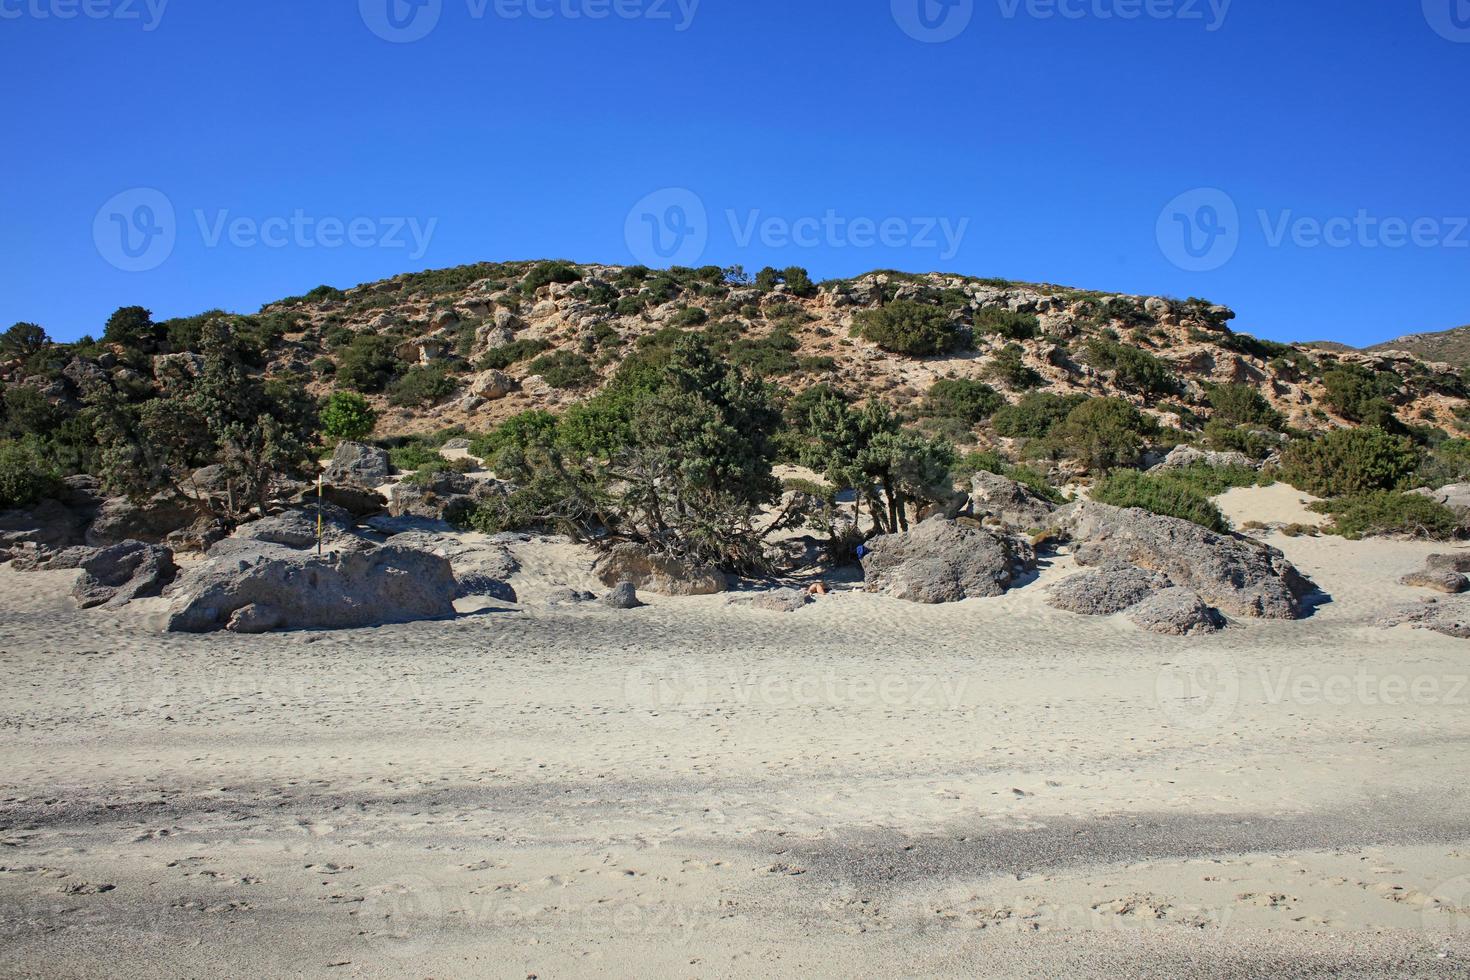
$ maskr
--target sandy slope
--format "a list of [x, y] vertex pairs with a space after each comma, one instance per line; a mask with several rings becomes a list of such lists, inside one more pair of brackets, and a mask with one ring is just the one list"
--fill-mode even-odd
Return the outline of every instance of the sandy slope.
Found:
[[1012, 596], [931, 609], [845, 591], [791, 616], [751, 611], [720, 597], [662, 601], [632, 613], [538, 605], [549, 587], [586, 584], [585, 556], [573, 546], [526, 546], [522, 609], [484, 611], [455, 622], [261, 638], [157, 636], [130, 617], [75, 613], [64, 598], [70, 573], [0, 574], [0, 974], [8, 976], [729, 976], [923, 974], [959, 976], [1465, 976], [1470, 970], [1470, 812], [1464, 791], [1470, 735], [1470, 645], [1424, 632], [1373, 628], [1376, 611], [1421, 595], [1395, 583], [1432, 549], [1420, 544], [1271, 537], [1335, 598], [1304, 623], [1248, 624], [1213, 638], [1180, 642], [1047, 609], [1038, 587], [1068, 573], [1066, 558]]

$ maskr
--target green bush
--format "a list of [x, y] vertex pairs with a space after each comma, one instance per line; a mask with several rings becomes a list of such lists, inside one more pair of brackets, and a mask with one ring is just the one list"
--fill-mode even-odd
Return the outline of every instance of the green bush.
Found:
[[1274, 428], [1281, 424], [1282, 417], [1256, 388], [1245, 385], [1230, 384], [1213, 386], [1208, 393], [1208, 399], [1213, 411], [1212, 420], [1235, 426], [1246, 426], [1253, 425]]
[[1190, 521], [1222, 534], [1230, 529], [1228, 523], [1207, 495], [1184, 481], [1167, 477], [1158, 477], [1132, 470], [1118, 470], [1094, 486], [1091, 496], [1094, 501], [1126, 508], [1139, 508], [1164, 516]]
[[541, 376], [546, 383], [555, 388], [566, 389], [583, 387], [595, 380], [596, 376], [591, 364], [584, 356], [568, 351], [559, 351], [540, 356], [527, 367], [532, 373]]
[[734, 364], [747, 369], [759, 377], [770, 377], [789, 374], [798, 369], [799, 361], [794, 353], [801, 345], [786, 329], [778, 327], [765, 337], [734, 341], [729, 350], [729, 358]]
[[431, 406], [453, 395], [460, 385], [442, 366], [414, 366], [389, 388], [389, 400], [392, 405], [403, 407], [413, 406], [420, 407]]
[[1006, 403], [1004, 397], [993, 388], [981, 382], [965, 379], [945, 379], [935, 383], [928, 392], [925, 409], [929, 415], [955, 417], [972, 425], [989, 418]]
[[1118, 385], [1142, 394], [1153, 395], [1171, 394], [1178, 390], [1178, 383], [1167, 363], [1145, 351], [1107, 338], [1094, 338], [1086, 344], [1087, 360], [1096, 368], [1113, 371]]
[[1446, 439], [1433, 447], [1414, 476], [1413, 481], [1416, 486], [1423, 486], [1437, 489], [1450, 484], [1470, 482], [1470, 439]]
[[558, 418], [549, 413], [541, 410], [530, 410], [510, 417], [492, 431], [471, 440], [470, 454], [490, 463], [508, 446], [523, 451], [534, 445], [550, 445], [558, 433]]
[[414, 439], [390, 449], [390, 459], [393, 465], [398, 471], [406, 473], [415, 472], [443, 458], [437, 448], [419, 439]]
[[0, 511], [29, 506], [44, 498], [56, 496], [62, 487], [59, 475], [53, 465], [43, 458], [35, 446], [27, 442], [0, 442]]
[[976, 331], [998, 335], [1009, 340], [1024, 340], [1033, 339], [1040, 331], [1040, 321], [1035, 315], [1017, 312], [1004, 307], [985, 307], [975, 314], [974, 321]]
[[1385, 399], [1398, 389], [1398, 380], [1391, 375], [1376, 374], [1361, 366], [1343, 364], [1323, 374], [1322, 383], [1326, 390], [1325, 401], [1337, 413], [1350, 420], [1377, 424], [1383, 417], [1386, 409], [1388, 417], [1393, 415], [1392, 407]]
[[1338, 497], [1398, 489], [1418, 465], [1419, 456], [1410, 440], [1372, 427], [1334, 431], [1310, 440], [1299, 440], [1288, 445], [1282, 454], [1280, 472], [1283, 480], [1300, 490], [1322, 497]]
[[389, 338], [373, 334], [357, 334], [342, 350], [336, 377], [339, 384], [358, 392], [371, 393], [383, 391], [397, 374], [402, 365], [394, 351], [394, 344]]
[[953, 470], [953, 478], [963, 488], [968, 485], [973, 475], [978, 472], [988, 472], [1004, 476], [1028, 487], [1040, 496], [1057, 504], [1066, 503], [1066, 498], [1048, 482], [1045, 475], [1030, 467], [1011, 464], [992, 449], [968, 453], [959, 459]]
[[1203, 441], [1209, 448], [1220, 451], [1239, 452], [1254, 459], [1262, 459], [1281, 444], [1277, 441], [1250, 429], [1231, 424], [1218, 419], [1211, 419], [1203, 428]]
[[1039, 387], [1044, 383], [1044, 379], [1040, 374], [1025, 363], [1023, 348], [1018, 344], [1007, 344], [994, 354], [990, 363], [986, 368], [986, 375], [1002, 382], [1017, 390], [1025, 391]]
[[1393, 534], [1433, 540], [1447, 540], [1461, 535], [1465, 530], [1463, 522], [1452, 510], [1436, 501], [1418, 494], [1382, 491], [1317, 502], [1312, 509], [1332, 515], [1334, 524], [1327, 530], [1353, 540], [1368, 536]]
[[44, 329], [33, 323], [17, 322], [0, 335], [0, 359], [24, 358], [29, 357], [43, 349], [50, 341]]
[[859, 335], [888, 351], [913, 356], [928, 356], [952, 352], [963, 344], [964, 338], [956, 324], [948, 314], [940, 308], [904, 300], [873, 310], [865, 310], [858, 313], [855, 322]]
[[336, 440], [359, 441], [367, 437], [376, 426], [377, 416], [366, 399], [359, 394], [348, 392], [336, 392], [327, 399], [320, 412], [321, 429], [324, 435]]
[[1162, 471], [1154, 475], [1161, 479], [1166, 479], [1185, 484], [1208, 497], [1218, 496], [1233, 488], [1256, 486], [1262, 482], [1262, 474], [1251, 467], [1237, 466], [1211, 466], [1202, 462], [1191, 465]]
[[1018, 404], [999, 408], [991, 421], [998, 435], [1010, 438], [1044, 438], [1058, 425], [1064, 421], [1072, 410], [1089, 399], [1083, 395], [1060, 395], [1048, 392], [1036, 392], [1024, 396]]
[[547, 285], [554, 283], [564, 284], [581, 281], [582, 275], [578, 270], [564, 262], [542, 262], [536, 264], [527, 275], [520, 288], [523, 293], [530, 295]]
[[1158, 426], [1125, 400], [1108, 398], [1094, 398], [1083, 402], [1071, 411], [1064, 422], [1054, 428], [1048, 437], [1049, 448], [1056, 454], [1079, 460], [1092, 470], [1105, 471], [1121, 466], [1131, 466], [1138, 462], [1148, 438], [1158, 435]]
[[491, 349], [482, 357], [477, 366], [479, 370], [503, 370], [517, 363], [535, 356], [549, 349], [552, 345], [545, 340], [525, 338]]

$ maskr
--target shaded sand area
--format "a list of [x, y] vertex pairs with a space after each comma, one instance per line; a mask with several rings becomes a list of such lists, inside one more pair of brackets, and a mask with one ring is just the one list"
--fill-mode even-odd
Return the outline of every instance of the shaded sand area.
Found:
[[1042, 588], [1071, 571], [1065, 556], [1010, 596], [930, 608], [843, 590], [791, 615], [756, 611], [722, 597], [658, 600], [637, 611], [541, 605], [544, 590], [587, 582], [587, 554], [572, 545], [522, 544], [521, 606], [494, 606], [451, 622], [262, 637], [157, 635], [135, 614], [78, 614], [64, 597], [75, 573], [0, 574], [0, 976], [564, 977], [589, 976], [1463, 977], [1470, 973], [1470, 644], [1428, 632], [1372, 625], [1383, 610], [1424, 596], [1398, 583], [1434, 546], [1270, 536], [1334, 598], [1307, 621], [1240, 624], [1216, 636], [1182, 641], [1140, 632], [1121, 618], [1082, 619], [1045, 606]]

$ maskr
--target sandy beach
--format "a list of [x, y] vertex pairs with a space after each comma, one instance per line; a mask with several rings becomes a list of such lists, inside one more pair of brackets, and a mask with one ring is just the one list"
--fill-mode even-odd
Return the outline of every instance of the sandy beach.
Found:
[[1433, 545], [1270, 537], [1333, 598], [1306, 621], [1241, 623], [1212, 638], [1177, 640], [1048, 608], [1042, 589], [1072, 570], [1063, 556], [1010, 596], [929, 608], [843, 589], [792, 615], [750, 610], [737, 595], [658, 600], [635, 612], [543, 604], [550, 587], [591, 585], [585, 551], [569, 544], [520, 544], [519, 607], [492, 603], [450, 622], [255, 637], [159, 635], [142, 612], [77, 613], [65, 596], [75, 572], [0, 573], [0, 726], [0, 973], [10, 976], [193, 976], [458, 977], [879, 975], [1135, 977], [1455, 977], [1470, 971], [1470, 812], [1465, 805], [1470, 647], [1432, 632], [1374, 627], [1375, 615], [1425, 595], [1396, 583]]

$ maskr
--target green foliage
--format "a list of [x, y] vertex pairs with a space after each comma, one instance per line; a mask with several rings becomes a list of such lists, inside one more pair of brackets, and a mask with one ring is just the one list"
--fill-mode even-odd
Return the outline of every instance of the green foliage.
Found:
[[1032, 340], [1040, 331], [1040, 320], [1033, 314], [1017, 312], [1005, 307], [984, 307], [974, 315], [975, 331], [994, 334], [1010, 340]]
[[458, 390], [459, 384], [441, 365], [420, 365], [413, 367], [391, 385], [388, 392], [390, 404], [401, 407], [427, 407], [438, 403], [453, 395]]
[[1018, 344], [1007, 344], [995, 353], [986, 369], [987, 376], [1000, 381], [1017, 390], [1025, 391], [1040, 387], [1044, 382], [1044, 378], [1036, 371], [1027, 365], [1024, 359], [1024, 349]]
[[1324, 497], [1336, 497], [1399, 489], [1419, 463], [1419, 456], [1410, 440], [1371, 427], [1335, 431], [1312, 439], [1298, 440], [1288, 445], [1282, 454], [1280, 473], [1284, 481], [1305, 492]]
[[491, 432], [471, 440], [470, 453], [492, 465], [503, 449], [512, 448], [523, 453], [534, 446], [549, 446], [556, 440], [558, 429], [558, 419], [546, 411], [530, 410], [508, 418]]
[[547, 340], [524, 338], [492, 349], [483, 356], [477, 366], [479, 370], [503, 370], [517, 363], [534, 357], [550, 348], [551, 344]]
[[416, 472], [442, 458], [438, 448], [422, 438], [411, 438], [389, 448], [390, 461], [396, 470], [406, 473]]
[[794, 266], [781, 270], [769, 267], [760, 270], [754, 281], [755, 287], [763, 292], [770, 292], [780, 285], [785, 285], [787, 293], [796, 297], [809, 298], [817, 294], [817, 286], [811, 279], [806, 269]]
[[1150, 475], [1133, 470], [1117, 470], [1096, 485], [1090, 495], [1093, 500], [1118, 507], [1143, 509], [1159, 515], [1190, 521], [1222, 534], [1230, 529], [1228, 523], [1207, 495], [1184, 480]]
[[367, 400], [358, 394], [349, 392], [336, 392], [325, 401], [320, 414], [321, 429], [324, 435], [335, 440], [359, 441], [370, 435], [376, 425], [377, 417]]
[[1187, 466], [1170, 469], [1152, 475], [1159, 479], [1164, 479], [1188, 485], [1207, 497], [1218, 496], [1233, 488], [1255, 486], [1262, 483], [1262, 474], [1251, 467], [1237, 466], [1212, 466], [1202, 462]]
[[758, 377], [772, 377], [793, 373], [800, 365], [794, 353], [801, 345], [786, 329], [778, 327], [765, 337], [737, 340], [729, 346], [729, 356], [732, 362], [748, 370]]
[[1254, 459], [1262, 459], [1280, 445], [1277, 441], [1246, 428], [1217, 419], [1213, 419], [1206, 423], [1203, 432], [1203, 441], [1209, 448], [1220, 451], [1240, 452]]
[[1374, 373], [1358, 365], [1342, 364], [1324, 373], [1322, 380], [1326, 392], [1325, 401], [1335, 411], [1347, 419], [1391, 429], [1397, 424], [1392, 407], [1386, 398], [1397, 391], [1400, 382], [1391, 375]]
[[0, 442], [0, 511], [29, 506], [47, 497], [55, 497], [61, 490], [60, 478], [53, 465], [41, 455], [35, 444], [29, 440]]
[[527, 275], [520, 288], [523, 293], [529, 295], [552, 283], [566, 284], [581, 281], [582, 275], [578, 270], [564, 262], [543, 262], [535, 265]]
[[1011, 464], [993, 450], [970, 452], [959, 459], [954, 468], [953, 479], [962, 486], [968, 484], [975, 473], [988, 472], [1007, 477], [1029, 488], [1040, 496], [1057, 504], [1066, 503], [1066, 498], [1048, 482], [1045, 475], [1030, 467]]
[[1446, 540], [1462, 536], [1466, 530], [1463, 522], [1450, 508], [1420, 494], [1380, 491], [1322, 501], [1312, 506], [1315, 511], [1332, 515], [1334, 524], [1327, 530], [1353, 540], [1376, 535], [1403, 535], [1419, 539]]
[[929, 415], [954, 417], [973, 425], [991, 417], [996, 411], [1006, 404], [1004, 397], [990, 386], [980, 382], [966, 379], [945, 379], [935, 383], [928, 392], [925, 410]]
[[1158, 426], [1124, 400], [1108, 398], [1088, 399], [1070, 411], [1065, 421], [1053, 428], [1047, 439], [1049, 449], [1056, 454], [1078, 460], [1094, 471], [1105, 471], [1122, 466], [1131, 466], [1138, 462], [1148, 438], [1158, 435]]
[[18, 358], [27, 358], [39, 352], [49, 344], [50, 340], [43, 328], [33, 323], [17, 322], [0, 335], [0, 361]]
[[1213, 410], [1212, 419], [1233, 426], [1247, 426], [1251, 425], [1275, 428], [1282, 424], [1282, 417], [1256, 388], [1245, 385], [1216, 385], [1210, 389], [1207, 397]]
[[912, 356], [928, 356], [951, 352], [962, 346], [964, 338], [952, 317], [940, 308], [901, 299], [878, 309], [860, 311], [855, 318], [855, 325], [860, 336], [879, 345], [883, 350]]
[[1048, 436], [1055, 427], [1061, 424], [1074, 409], [1088, 400], [1085, 395], [1060, 395], [1048, 392], [1037, 392], [1026, 395], [1018, 404], [1004, 407], [996, 412], [993, 418], [993, 426], [999, 435], [1010, 438], [1026, 438], [1039, 439]]
[[382, 392], [393, 380], [402, 366], [395, 353], [394, 344], [389, 338], [374, 334], [363, 333], [355, 336], [342, 351], [336, 377], [338, 384], [358, 392], [369, 393]]
[[1094, 338], [1086, 344], [1087, 359], [1095, 368], [1114, 371], [1116, 383], [1125, 388], [1142, 394], [1154, 396], [1170, 394], [1178, 391], [1178, 382], [1167, 364], [1150, 353], [1116, 341], [1103, 338]]
[[596, 375], [589, 361], [581, 355], [568, 351], [557, 351], [537, 358], [529, 364], [529, 369], [533, 374], [540, 375], [546, 383], [554, 388], [565, 389], [584, 387], [596, 379]]
[[103, 342], [117, 344], [129, 349], [147, 351], [154, 349], [159, 338], [159, 330], [153, 322], [151, 312], [143, 307], [134, 306], [118, 308], [109, 318], [104, 329]]
[[1446, 439], [1433, 447], [1426, 456], [1413, 479], [1415, 485], [1436, 489], [1450, 484], [1470, 482], [1470, 439]]

